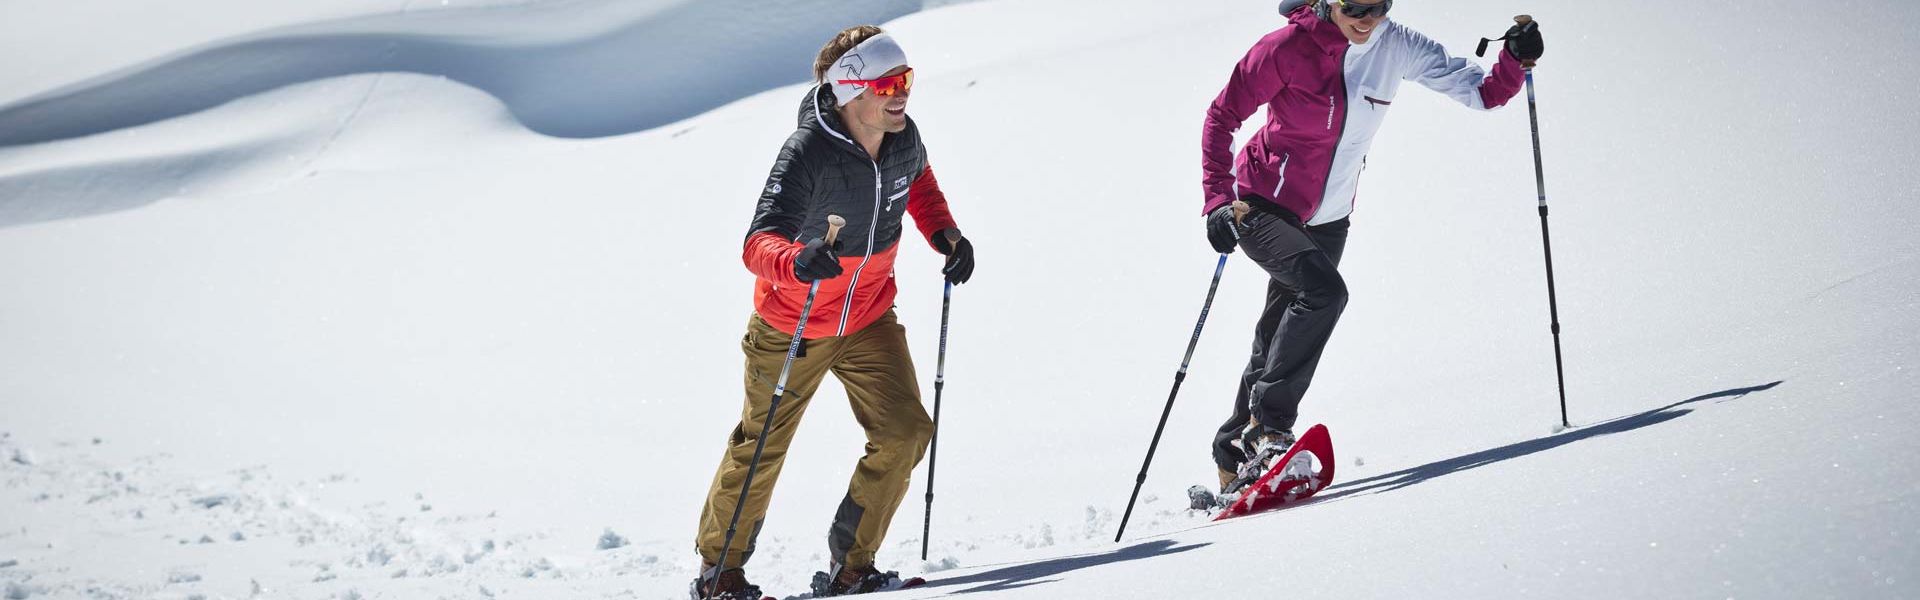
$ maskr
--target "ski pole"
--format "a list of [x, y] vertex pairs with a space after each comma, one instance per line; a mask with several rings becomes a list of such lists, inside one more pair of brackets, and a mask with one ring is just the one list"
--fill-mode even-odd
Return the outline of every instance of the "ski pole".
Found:
[[[1531, 61], [1523, 62], [1528, 102], [1538, 197], [1538, 213], [1540, 217], [1545, 258], [1550, 310], [1550, 328], [1554, 342], [1556, 374], [1563, 427], [1570, 427], [1566, 401], [1560, 331], [1557, 309], [1557, 298], [1552, 260], [1548, 219], [1549, 210], [1546, 195], [1540, 142], [1537, 107]], [[1530, 15], [1519, 15], [1514, 19], [1518, 27], [1530, 30], [1537, 26]], [[1481, 38], [1476, 54], [1483, 57], [1490, 42], [1507, 40], [1515, 36], [1511, 35], [1493, 39]]]
[[[929, 467], [927, 489], [925, 496], [926, 504], [923, 527], [922, 561], [927, 560], [930, 541], [930, 532], [931, 510], [934, 498], [934, 479], [937, 460], [937, 444], [939, 428], [941, 400], [944, 383], [944, 365], [946, 356], [952, 282], [948, 281], [944, 283], [939, 345], [935, 385], [935, 402], [933, 416], [934, 429], [929, 452]], [[957, 230], [947, 229], [946, 236], [950, 248], [958, 244], [961, 235]]]
[[[1136, 482], [1114, 540], [1117, 544], [1121, 539], [1157, 448], [1176, 397], [1187, 373], [1191, 358], [1195, 350], [1224, 270], [1229, 254], [1222, 252], [1219, 257], [1200, 315], [1160, 418], [1141, 469], [1136, 478]], [[1236, 227], [1231, 228], [1237, 241], [1239, 237], [1238, 227], [1251, 208], [1246, 203], [1237, 200], [1232, 203]]]
[[1532, 69], [1527, 67], [1525, 78], [1528, 100], [1538, 195], [1538, 211], [1542, 232], [1551, 320], [1550, 328], [1553, 337], [1556, 373], [1563, 427], [1569, 427], [1560, 336], [1561, 326], [1558, 319], [1556, 290], [1548, 221], [1549, 210], [1545, 188], [1537, 109]]
[[[725, 534], [723, 546], [714, 570], [714, 580], [706, 593], [710, 597], [716, 593], [720, 574], [724, 571], [726, 557], [737, 530], [737, 524], [751, 489], [764, 448], [766, 440], [776, 416], [776, 411], [783, 396], [792, 365], [802, 344], [804, 330], [821, 282], [817, 279], [812, 282], [788, 349], [760, 434], [756, 441], [754, 452], [734, 510]], [[845, 220], [837, 215], [828, 215], [829, 228], [824, 240], [829, 247], [833, 244], [840, 230], [845, 224]]]

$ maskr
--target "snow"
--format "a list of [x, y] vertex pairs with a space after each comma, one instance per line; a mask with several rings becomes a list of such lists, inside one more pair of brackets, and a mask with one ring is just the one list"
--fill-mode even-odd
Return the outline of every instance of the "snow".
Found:
[[[1525, 104], [1482, 115], [1410, 86], [1375, 142], [1343, 268], [1354, 297], [1322, 365], [1302, 421], [1328, 424], [1343, 464], [1336, 485], [1307, 505], [1217, 524], [1186, 510], [1185, 487], [1214, 480], [1205, 448], [1230, 398], [1265, 281], [1234, 256], [1125, 539], [1112, 537], [1213, 269], [1198, 217], [1198, 121], [1234, 60], [1279, 22], [1269, 1], [696, 2], [523, 1], [109, 4], [0, 4], [0, 402], [0, 580], [6, 598], [684, 598], [695, 518], [739, 403], [737, 337], [752, 305], [737, 246], [768, 162], [791, 126], [812, 52], [834, 29], [884, 21], [921, 74], [911, 107], [982, 267], [954, 296], [930, 555], [919, 561], [924, 470], [899, 511], [879, 566], [932, 579], [901, 599], [984, 591], [1003, 598], [1226, 596], [1263, 584], [1303, 597], [1920, 597], [1914, 386], [1920, 363], [1920, 176], [1920, 122], [1898, 109], [1900, 83], [1920, 79], [1911, 3], [1766, 1], [1695, 11], [1573, 2], [1530, 7], [1551, 43], [1537, 77], [1572, 428], [1560, 428]], [[824, 534], [863, 440], [830, 380], [797, 436], [749, 576], [776, 596], [798, 595], [826, 561]], [[926, 382], [936, 353], [940, 287], [933, 253], [910, 241], [898, 264], [899, 308]], [[1400, 2], [1393, 17], [1464, 53], [1522, 7], [1493, 2]]]

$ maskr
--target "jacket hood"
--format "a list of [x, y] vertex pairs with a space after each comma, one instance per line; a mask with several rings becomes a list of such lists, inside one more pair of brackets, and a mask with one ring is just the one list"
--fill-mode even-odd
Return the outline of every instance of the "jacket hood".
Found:
[[1309, 38], [1325, 48], [1331, 49], [1342, 47], [1350, 43], [1335, 23], [1319, 18], [1311, 4], [1301, 3], [1286, 14], [1288, 21], [1308, 34]]

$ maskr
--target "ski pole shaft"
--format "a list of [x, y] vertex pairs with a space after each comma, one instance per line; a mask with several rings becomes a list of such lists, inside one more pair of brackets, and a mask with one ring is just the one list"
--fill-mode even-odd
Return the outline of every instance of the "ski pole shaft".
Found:
[[[769, 435], [791, 371], [791, 367], [800, 349], [806, 324], [820, 284], [819, 280], [814, 280], [811, 284], [794, 332], [759, 435], [756, 439], [754, 452], [726, 531], [722, 548], [713, 571], [714, 581], [707, 591], [709, 598], [716, 593], [720, 574], [725, 571], [726, 558], [737, 531], [737, 525], [747, 499], [763, 453], [767, 436]], [[829, 228], [824, 241], [830, 246], [835, 240], [840, 230], [845, 224], [845, 220], [837, 215], [828, 215]]]
[[1557, 300], [1548, 221], [1549, 211], [1545, 187], [1537, 108], [1532, 69], [1528, 68], [1525, 73], [1538, 196], [1538, 211], [1542, 232], [1550, 310], [1550, 330], [1553, 337], [1556, 373], [1563, 427], [1570, 427], [1568, 416], [1560, 335], [1561, 326], [1557, 315]]
[[[931, 513], [934, 497], [935, 470], [937, 463], [937, 447], [941, 409], [941, 401], [944, 383], [944, 365], [946, 356], [952, 285], [950, 281], [944, 284], [939, 347], [935, 385], [935, 401], [933, 415], [934, 428], [930, 444], [927, 490], [925, 495], [926, 507], [923, 523], [922, 561], [927, 560], [930, 543], [930, 531]], [[950, 229], [948, 235], [950, 246], [958, 243], [959, 235]]]
[[[1118, 543], [1121, 539], [1143, 485], [1175, 400], [1186, 375], [1220, 282], [1229, 254], [1221, 253], [1197, 322], [1152, 438], [1150, 445], [1116, 534], [1114, 541]], [[1232, 229], [1237, 241], [1239, 237], [1238, 225], [1250, 210], [1250, 205], [1236, 200], [1233, 204], [1236, 226]]]

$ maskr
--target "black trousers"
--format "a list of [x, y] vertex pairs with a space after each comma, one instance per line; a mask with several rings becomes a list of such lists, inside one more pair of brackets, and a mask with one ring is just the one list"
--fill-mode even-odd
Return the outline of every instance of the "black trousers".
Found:
[[1253, 423], [1270, 430], [1291, 430], [1298, 416], [1298, 407], [1308, 388], [1323, 351], [1349, 298], [1345, 283], [1337, 269], [1346, 242], [1350, 221], [1345, 219], [1317, 226], [1304, 226], [1289, 211], [1269, 205], [1247, 216], [1238, 247], [1270, 276], [1264, 309], [1256, 325], [1250, 359], [1240, 381], [1231, 416], [1219, 429], [1213, 443], [1213, 457], [1222, 470], [1233, 471], [1248, 458], [1244, 450], [1233, 444]]

